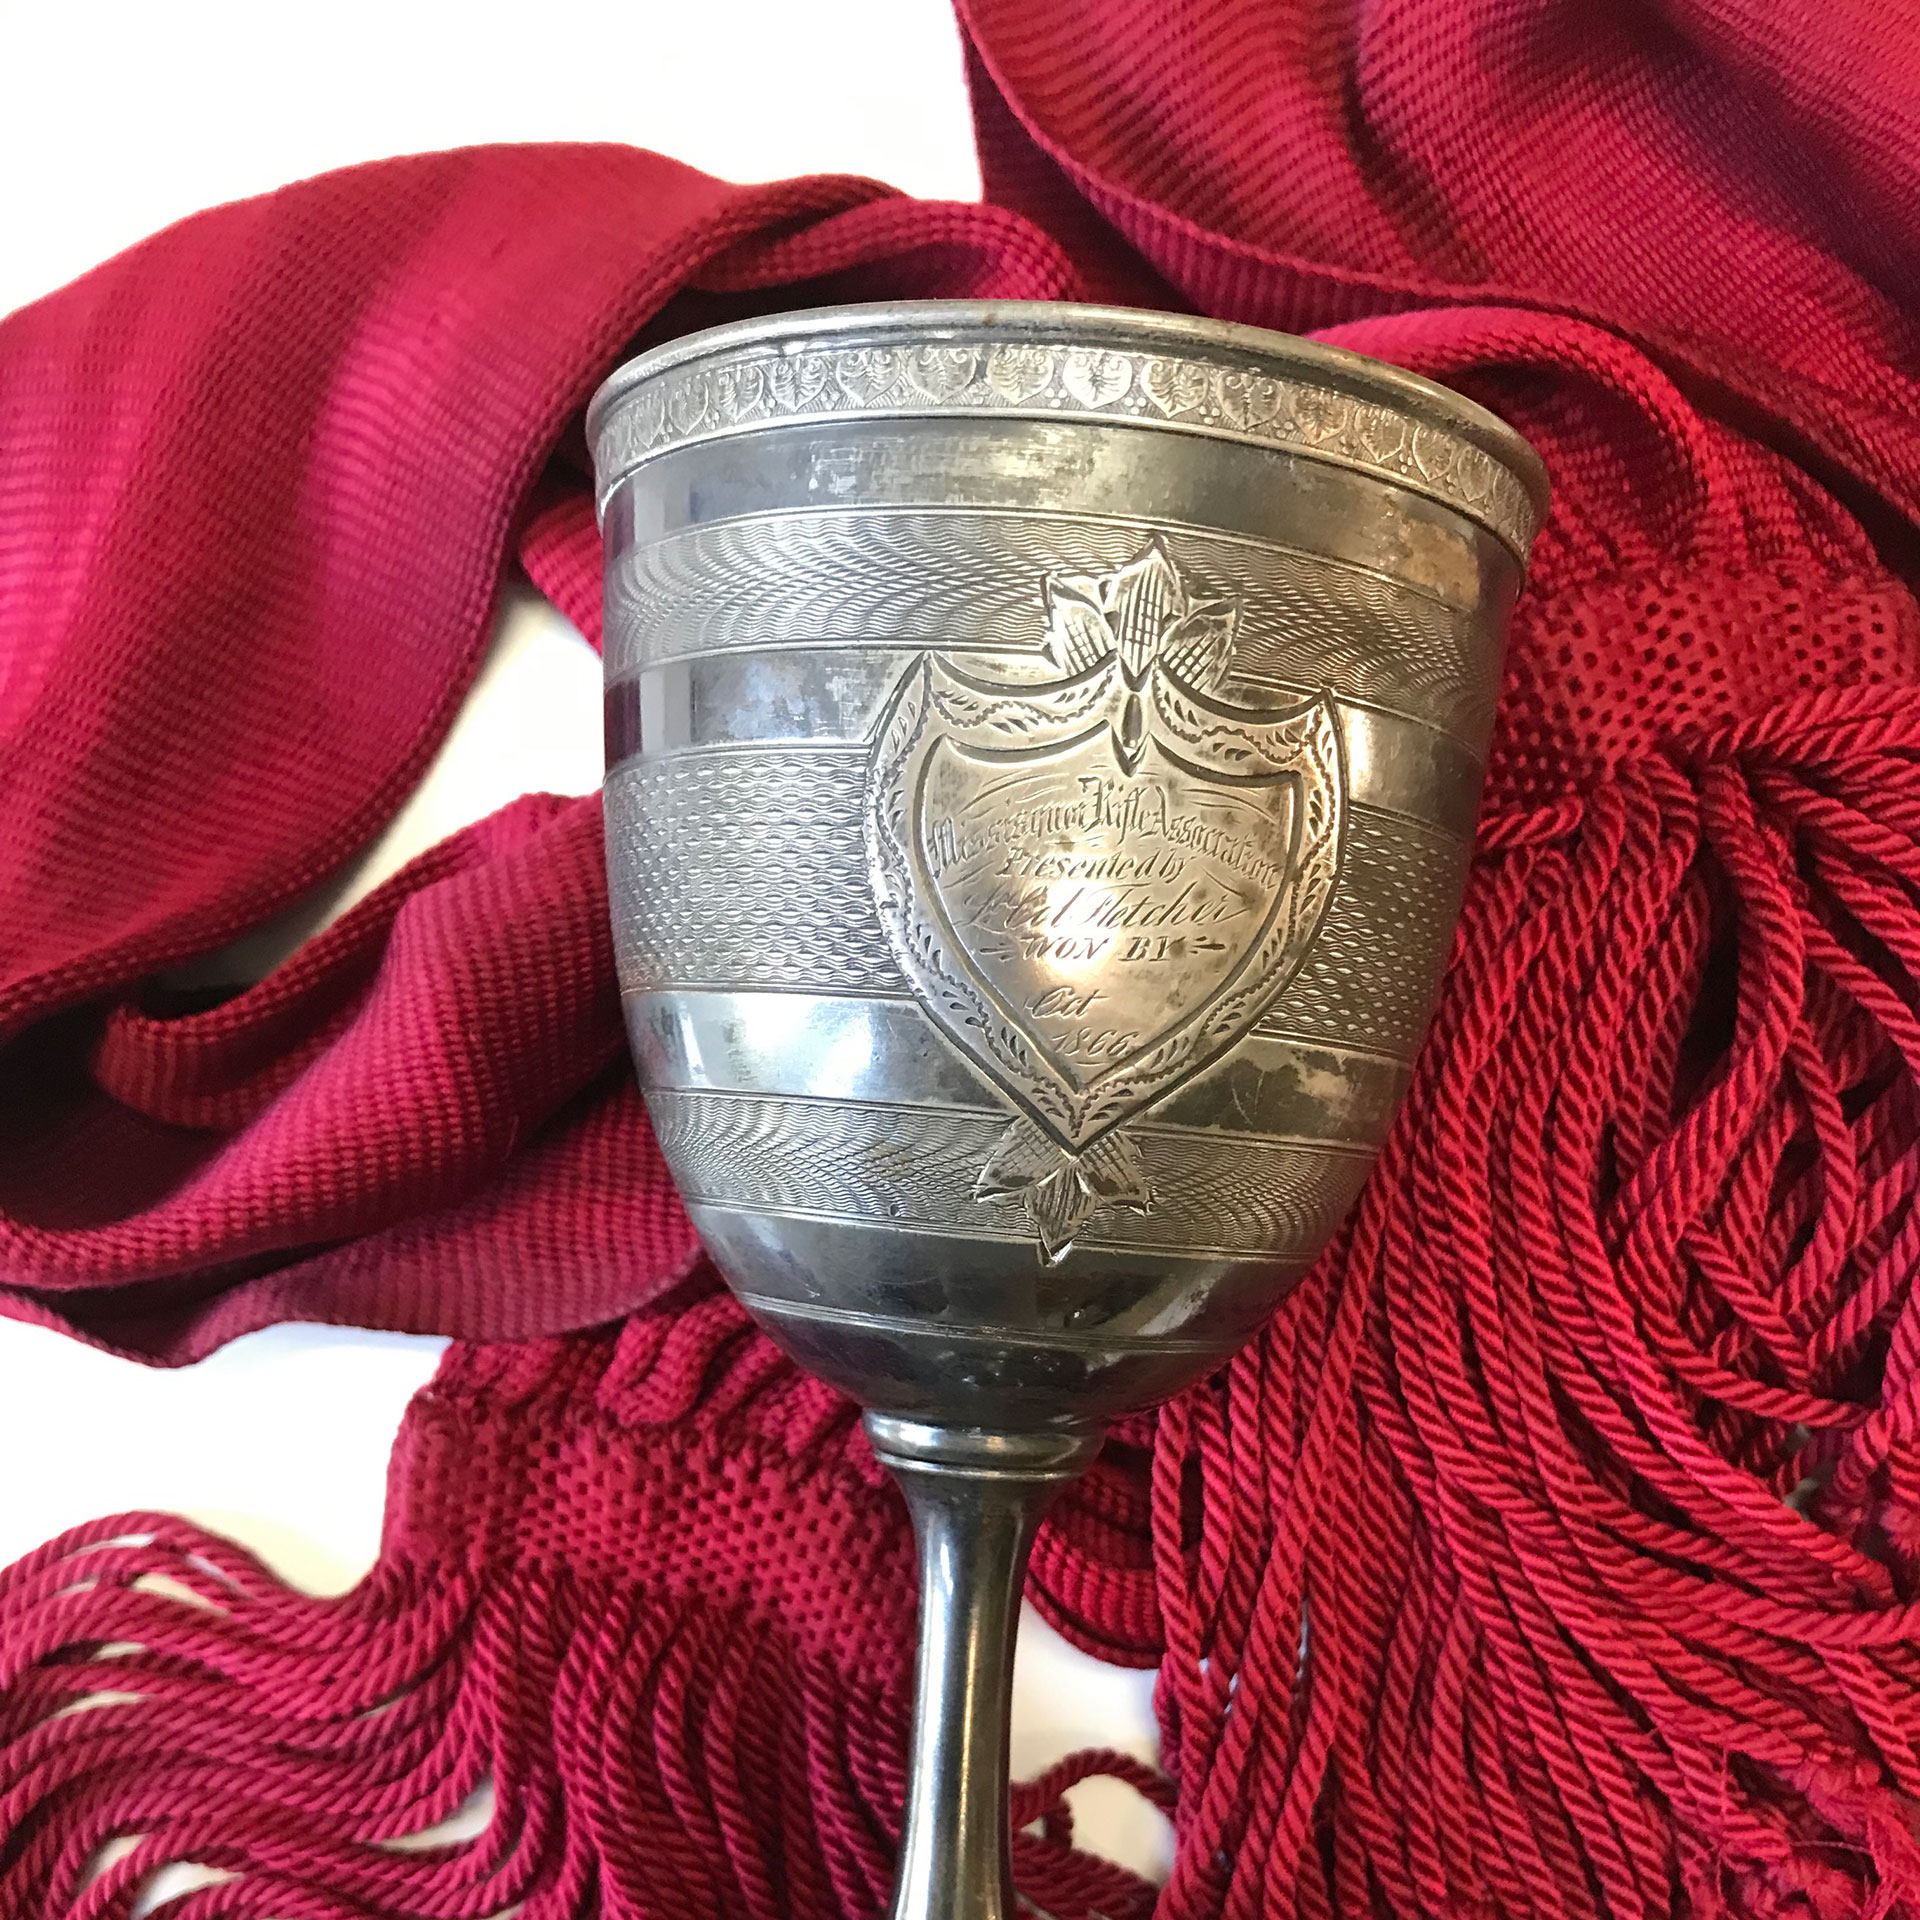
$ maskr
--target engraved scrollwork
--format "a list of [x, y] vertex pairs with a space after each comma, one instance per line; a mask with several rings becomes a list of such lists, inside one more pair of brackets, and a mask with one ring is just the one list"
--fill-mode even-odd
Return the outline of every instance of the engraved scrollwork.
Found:
[[1142, 384], [1146, 393], [1157, 409], [1169, 419], [1205, 412], [1216, 399], [1219, 371], [1196, 363], [1155, 357], [1149, 360], [1144, 369]]
[[777, 358], [768, 362], [766, 374], [771, 413], [783, 416], [817, 410], [831, 383], [831, 361], [827, 355], [815, 352]]
[[987, 387], [1008, 403], [1017, 405], [1045, 393], [1059, 370], [1056, 356], [1049, 348], [1022, 344], [997, 346], [988, 354], [985, 377]]
[[1270, 427], [1284, 416], [1287, 393], [1282, 383], [1267, 375], [1230, 369], [1222, 373], [1217, 389], [1221, 415], [1228, 425], [1238, 430], [1257, 434]]
[[977, 376], [979, 357], [978, 349], [966, 347], [942, 347], [927, 345], [914, 349], [907, 359], [906, 376], [919, 395], [940, 402], [950, 401], [968, 388]]
[[1060, 381], [1067, 394], [1081, 405], [1095, 411], [1110, 407], [1125, 397], [1132, 388], [1135, 372], [1134, 362], [1128, 355], [1114, 351], [1081, 347], [1068, 350], [1061, 364]]
[[857, 406], [864, 408], [899, 407], [908, 397], [905, 352], [891, 348], [871, 347], [850, 350], [838, 356], [833, 369], [841, 392]]
[[720, 417], [712, 415], [713, 379], [705, 369], [696, 368], [689, 371], [689, 377], [670, 386], [666, 394], [666, 419], [673, 432], [683, 437], [692, 435], [708, 424], [717, 424]]
[[[710, 1092], [656, 1089], [648, 1099], [655, 1129], [686, 1197], [693, 1202], [862, 1222], [885, 1219], [906, 1228], [1012, 1238], [1014, 1224], [983, 1216], [977, 1191], [979, 1165], [994, 1152], [1001, 1125], [989, 1115], [925, 1112], [846, 1101], [747, 1099]], [[1082, 1244], [1152, 1252], [1209, 1249], [1268, 1260], [1317, 1250], [1350, 1204], [1371, 1158], [1364, 1153], [1155, 1125], [1138, 1129], [1140, 1159], [1163, 1202], [1152, 1211], [1121, 1204], [1100, 1209], [1081, 1234]]]
[[[1122, 565], [1139, 544], [1137, 530], [1091, 522], [896, 510], [883, 515], [815, 510], [686, 529], [639, 550], [623, 561], [609, 582], [609, 654], [620, 673], [705, 651], [831, 640], [895, 644], [904, 636], [941, 636], [949, 650], [1038, 651], [1035, 578], [1070, 571], [1094, 572]], [[1388, 578], [1291, 551], [1253, 548], [1185, 531], [1166, 542], [1177, 562], [1214, 578], [1243, 607], [1235, 663], [1242, 676], [1283, 677], [1287, 663], [1312, 650], [1337, 694], [1405, 713], [1471, 744], [1485, 738], [1492, 690], [1477, 666], [1474, 630], [1468, 617]]]
[[752, 361], [720, 365], [715, 371], [712, 388], [712, 407], [718, 417], [744, 422], [755, 420], [766, 412], [769, 402], [767, 375], [762, 365]]

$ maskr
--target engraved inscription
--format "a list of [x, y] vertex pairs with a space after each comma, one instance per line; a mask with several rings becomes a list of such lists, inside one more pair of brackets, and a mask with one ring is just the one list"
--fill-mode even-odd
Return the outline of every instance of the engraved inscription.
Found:
[[621, 395], [599, 424], [594, 451], [603, 497], [636, 464], [660, 449], [789, 419], [879, 412], [924, 414], [1002, 412], [1135, 420], [1319, 455], [1419, 488], [1479, 520], [1525, 560], [1538, 515], [1527, 488], [1505, 463], [1445, 421], [1415, 419], [1399, 408], [1303, 379], [1149, 350], [1090, 349], [1083, 344], [1024, 341], [944, 347], [813, 347], [734, 357], [717, 366], [698, 361], [664, 371]]
[[1287, 871], [1273, 850], [1291, 845], [1291, 784], [1277, 779], [1245, 791], [1213, 785], [1170, 763], [1153, 783], [1128, 779], [1119, 773], [1109, 735], [1101, 735], [1038, 766], [1002, 767], [951, 751], [935, 754], [926, 773], [921, 854], [962, 951], [1005, 1001], [1017, 1009], [1043, 1050], [1075, 1085], [1141, 1051], [1155, 1031], [1201, 1006], [1223, 988], [1272, 912]]
[[875, 907], [902, 970], [939, 1029], [1007, 1094], [1015, 1116], [978, 1178], [981, 1198], [1023, 1202], [1044, 1258], [1057, 1261], [1099, 1207], [1152, 1208], [1153, 1192], [1125, 1123], [1220, 1055], [1258, 1019], [1302, 958], [1334, 890], [1345, 801], [1338, 719], [1329, 693], [1287, 709], [1247, 708], [1225, 699], [1239, 608], [1234, 600], [1193, 591], [1159, 538], [1107, 575], [1054, 575], [1045, 582], [1045, 651], [1057, 677], [1044, 683], [976, 678], [942, 655], [927, 655], [905, 674], [875, 741], [866, 788], [865, 830]]

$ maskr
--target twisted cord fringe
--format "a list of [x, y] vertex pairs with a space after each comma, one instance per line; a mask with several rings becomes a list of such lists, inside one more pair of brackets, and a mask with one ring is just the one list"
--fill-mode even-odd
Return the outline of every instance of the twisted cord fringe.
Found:
[[[1620, 771], [1575, 800], [1486, 822], [1446, 988], [1402, 1120], [1344, 1238], [1255, 1346], [1161, 1415], [1150, 1477], [1154, 1586], [1167, 1651], [1158, 1689], [1179, 1845], [1163, 1915], [1884, 1915], [1920, 1910], [1920, 1325], [1912, 1295], [1920, 1172], [1920, 703], [1881, 691], [1828, 694]], [[1075, 1567], [1063, 1628], [1097, 1615], [1098, 1569]]]
[[[767, 1920], [878, 1911], [890, 1882], [908, 1701], [854, 1696], [842, 1678], [779, 1647], [776, 1635], [735, 1614], [674, 1605], [629, 1583], [591, 1583], [524, 1567], [478, 1575], [390, 1560], [338, 1601], [296, 1595], [234, 1544], [167, 1516], [135, 1512], [73, 1531], [19, 1564], [0, 1581], [0, 1916], [100, 1920], [129, 1914], [159, 1868], [184, 1860], [235, 1876], [167, 1903], [179, 1920], [386, 1920], [737, 1913]], [[1152, 1890], [1112, 1864], [1075, 1850], [1064, 1791], [1092, 1771], [1112, 1772], [1164, 1797], [1164, 1781], [1125, 1756], [1090, 1752], [1015, 1790], [1017, 1868], [1023, 1890], [1055, 1916], [1145, 1915]], [[436, 1845], [414, 1840], [490, 1786], [496, 1811], [477, 1839]]]
[[[1577, 798], [1486, 822], [1446, 986], [1401, 1122], [1343, 1237], [1256, 1343], [1157, 1417], [1124, 1422], [1099, 1470], [1064, 1499], [1035, 1559], [1034, 1597], [1071, 1638], [1134, 1664], [1156, 1660], [1167, 1785], [1120, 1756], [1081, 1756], [1016, 1795], [1022, 1890], [1062, 1920], [1146, 1914], [1150, 1889], [1072, 1847], [1064, 1787], [1091, 1768], [1121, 1773], [1172, 1812], [1179, 1847], [1161, 1915], [1899, 1916], [1920, 1910], [1920, 1332], [1911, 1289], [1920, 1220], [1920, 701], [1835, 693], [1626, 767]], [[239, 1876], [178, 1900], [180, 1920], [225, 1916], [869, 1915], [883, 1904], [902, 1780], [905, 1690], [835, 1665], [773, 1611], [649, 1581], [644, 1538], [619, 1576], [473, 1547], [436, 1558], [395, 1544], [365, 1585], [336, 1602], [289, 1595], [247, 1555], [179, 1522], [141, 1514], [71, 1533], [0, 1580], [0, 1919], [124, 1915], [158, 1864], [191, 1858]], [[632, 1323], [620, 1339], [629, 1416], [713, 1445], [707, 1422], [752, 1416], [802, 1475], [871, 1476], [836, 1402], [800, 1381], [719, 1295]], [[395, 1850], [488, 1782], [497, 1812], [478, 1840]], [[899, 1669], [911, 1596], [875, 1584], [858, 1598]], [[476, 1379], [514, 1349], [466, 1349]], [[107, 1841], [140, 1840], [98, 1872]]]

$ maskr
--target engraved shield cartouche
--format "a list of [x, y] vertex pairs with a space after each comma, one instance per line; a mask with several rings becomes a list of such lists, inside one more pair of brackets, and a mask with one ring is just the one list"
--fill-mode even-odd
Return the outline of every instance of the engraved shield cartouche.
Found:
[[1429, 383], [1325, 348], [1202, 321], [1091, 309], [932, 305], [748, 322], [658, 350], [608, 383], [592, 414], [607, 550], [609, 870], [625, 1007], [657, 1134], [701, 1236], [751, 1312], [802, 1362], [886, 1412], [1007, 1425], [1111, 1413], [1160, 1398], [1233, 1351], [1311, 1261], [1352, 1201], [1391, 1116], [1428, 1015], [1464, 874], [1506, 619], [1541, 498], [1533, 459], [1502, 425]]
[[1008, 1097], [1013, 1117], [975, 1183], [975, 1198], [1022, 1202], [1042, 1258], [1054, 1265], [1102, 1208], [1150, 1212], [1154, 1190], [1129, 1124], [1220, 1057], [1268, 1009], [1318, 930], [1339, 870], [1344, 792], [1336, 711], [1328, 691], [1280, 710], [1235, 702], [1228, 693], [1238, 602], [1195, 596], [1157, 534], [1126, 565], [1102, 575], [1051, 575], [1041, 583], [1047, 681], [987, 677], [933, 651], [905, 674], [883, 717], [868, 766], [864, 823], [875, 905], [897, 961], [934, 1025]]

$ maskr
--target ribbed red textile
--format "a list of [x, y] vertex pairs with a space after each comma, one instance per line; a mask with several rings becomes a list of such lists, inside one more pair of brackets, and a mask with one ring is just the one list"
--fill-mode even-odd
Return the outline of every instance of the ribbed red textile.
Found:
[[1071, 270], [1025, 222], [992, 209], [911, 203], [857, 180], [735, 188], [626, 148], [478, 149], [351, 170], [189, 219], [0, 325], [0, 1233], [0, 1308], [170, 1363], [277, 1319], [303, 1318], [498, 1338], [593, 1324], [643, 1301], [696, 1254], [630, 1082], [612, 972], [596, 802], [522, 801], [417, 862], [256, 989], [210, 1009], [184, 1013], [143, 982], [260, 921], [338, 867], [394, 813], [464, 698], [514, 555], [596, 637], [598, 557], [576, 420], [588, 395], [642, 329], [698, 325], [741, 305], [937, 293], [1047, 298], [1074, 291]]
[[[1517, 625], [1471, 889], [1437, 1018], [1400, 1123], [1345, 1235], [1260, 1340], [1212, 1381], [1123, 1433], [1041, 1540], [1034, 1596], [1083, 1645], [1162, 1670], [1159, 1698], [1178, 1849], [1165, 1915], [1876, 1915], [1920, 1912], [1920, 476], [1920, 28], [1899, 10], [1746, 3], [964, 0], [990, 210], [917, 206], [844, 181], [742, 191], [606, 148], [472, 153], [355, 171], [186, 223], [0, 329], [0, 1244], [9, 1308], [165, 1360], [287, 1313], [526, 1339], [640, 1310], [617, 1332], [457, 1349], [402, 1439], [382, 1569], [344, 1603], [300, 1601], [210, 1538], [148, 1517], [58, 1543], [0, 1594], [0, 1917], [124, 1913], [153, 1864], [192, 1856], [241, 1876], [177, 1911], [266, 1916], [871, 1913], [894, 1837], [909, 1608], [901, 1515], [833, 1398], [797, 1379], [698, 1272], [618, 1054], [592, 805], [527, 800], [424, 859], [252, 993], [183, 1015], [141, 982], [261, 918], [335, 864], [389, 814], [459, 698], [510, 555], [589, 627], [597, 557], [570, 421], [625, 342], [749, 307], [888, 293], [1099, 293], [1304, 328], [1457, 383], [1510, 417], [1547, 455], [1557, 494]], [[1059, 1810], [1020, 1860], [1031, 1897], [1066, 1919], [1143, 1910], [1148, 1892], [1067, 1849]], [[400, 1855], [368, 1845], [431, 1822], [487, 1774], [500, 1810], [482, 1843]], [[151, 1837], [87, 1892], [82, 1869], [113, 1834]], [[134, 1583], [157, 1571], [215, 1600], [215, 1614]], [[103, 1686], [137, 1698], [51, 1717]]]

